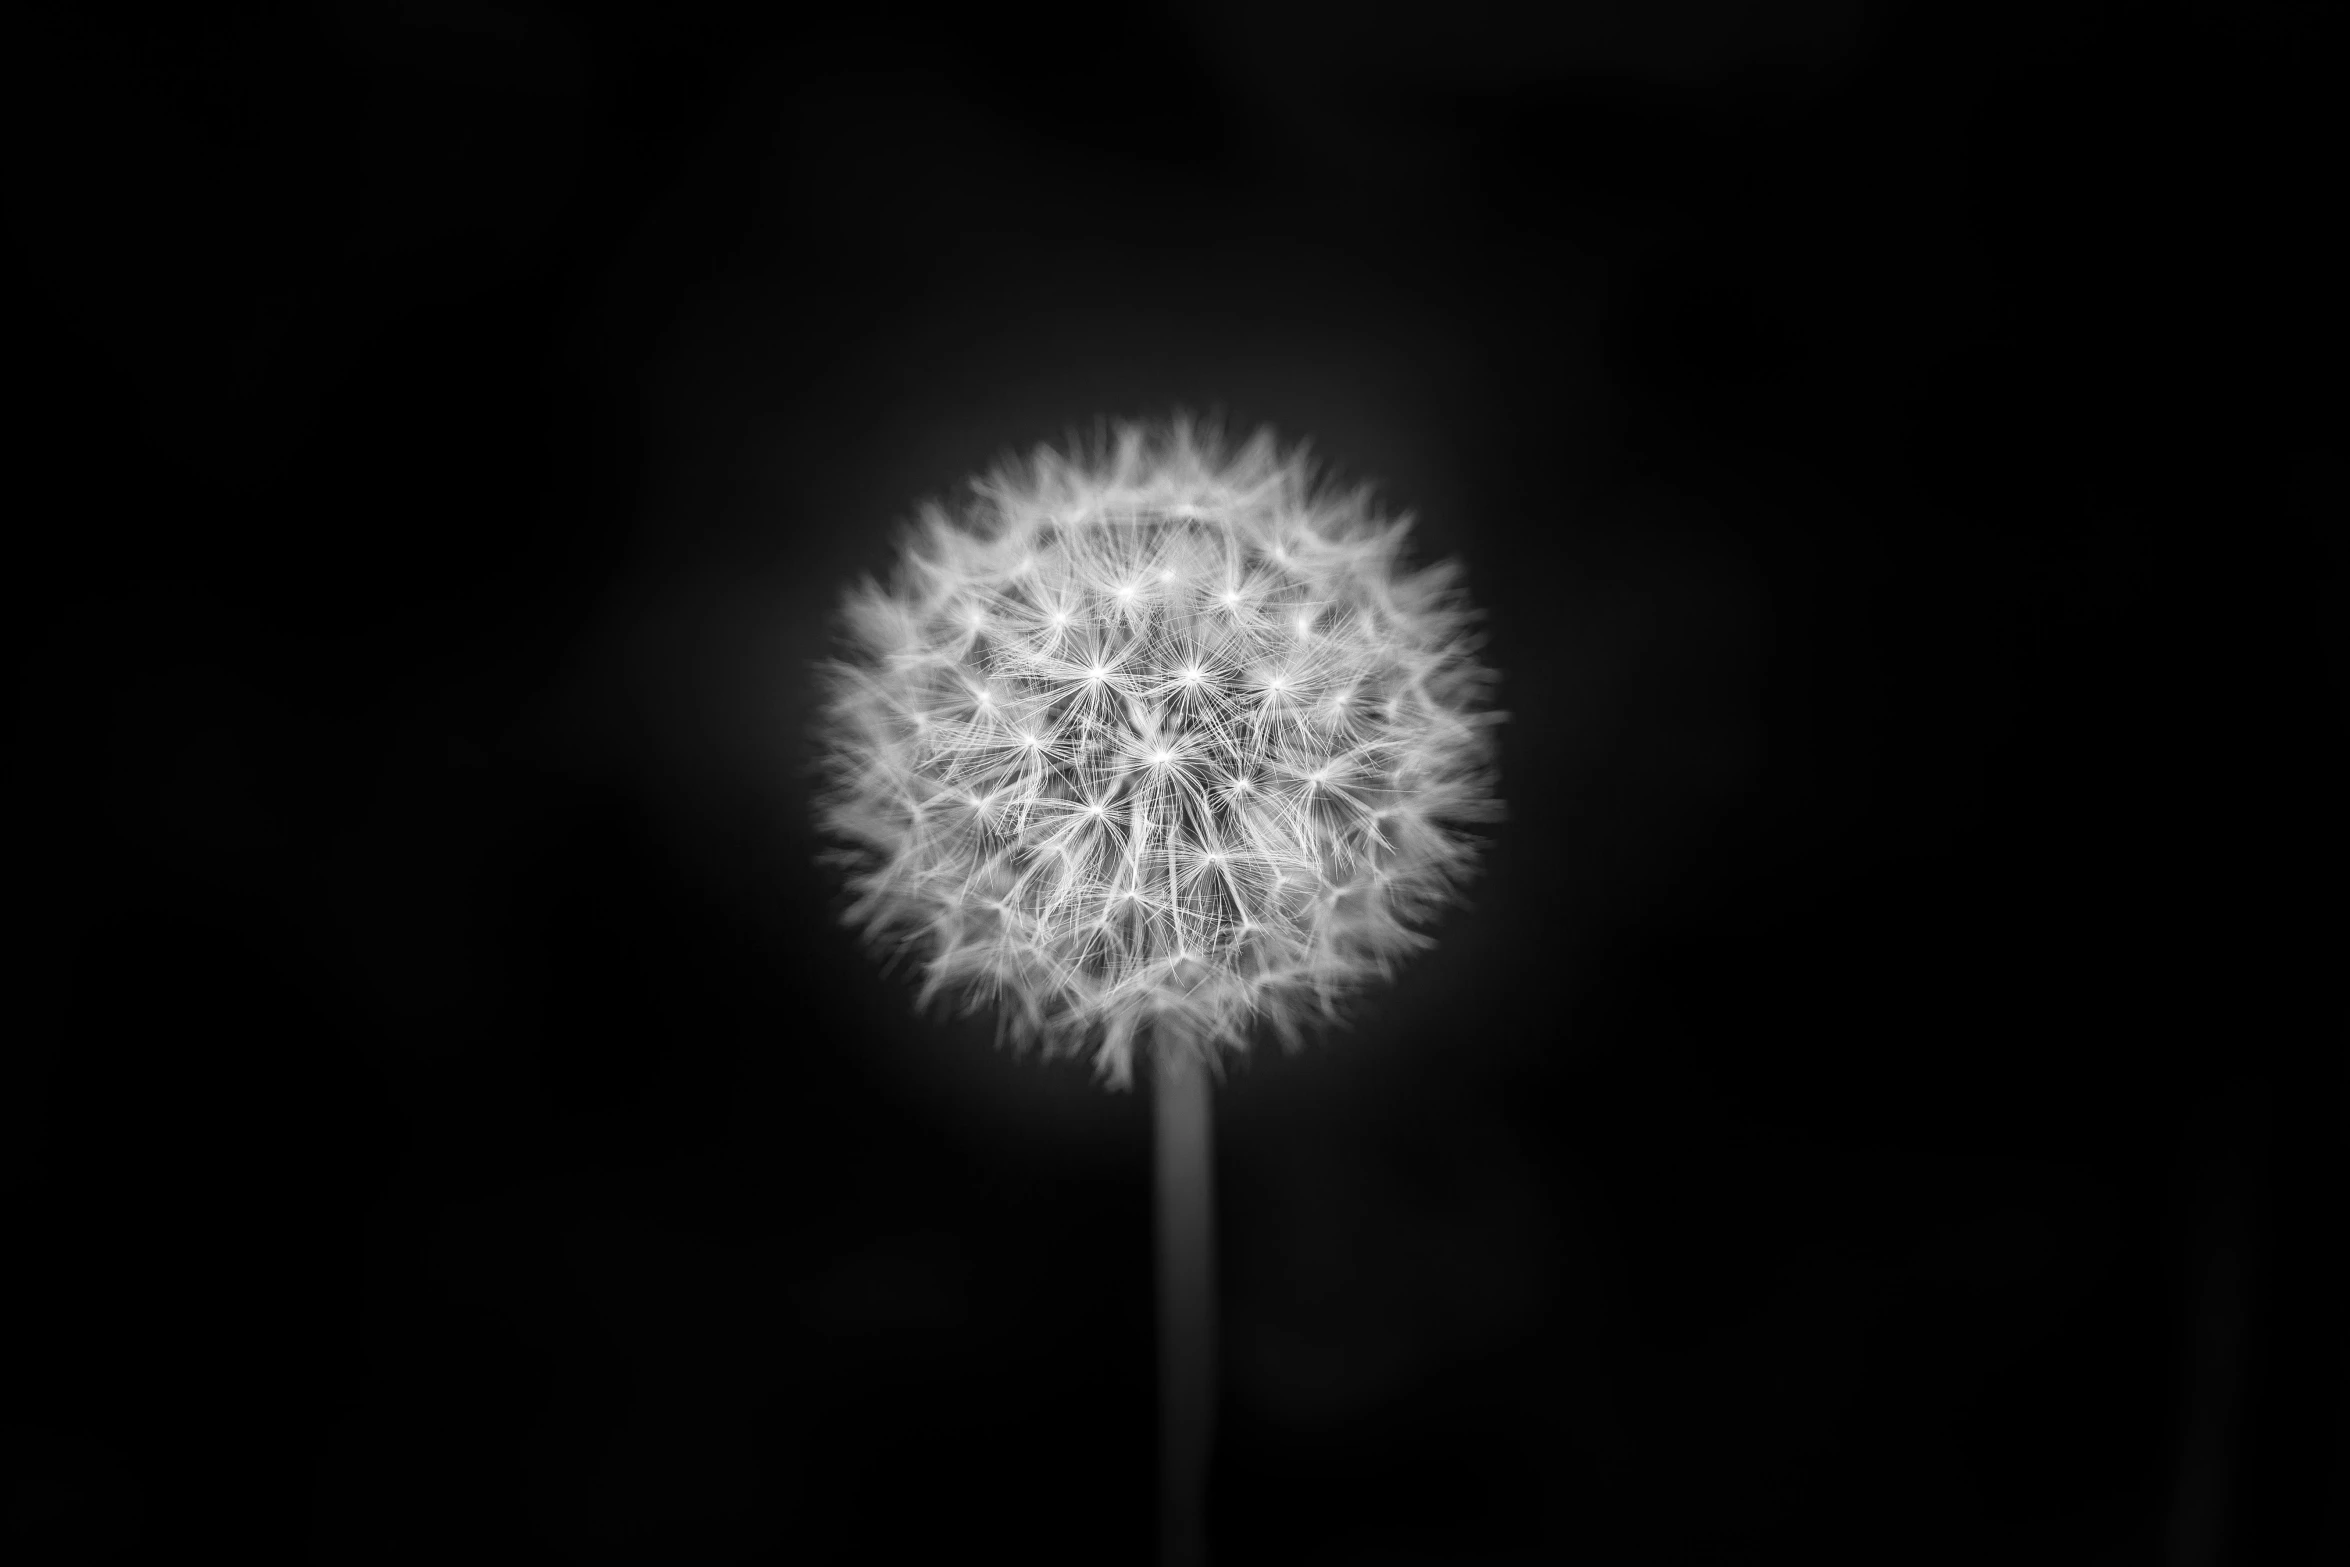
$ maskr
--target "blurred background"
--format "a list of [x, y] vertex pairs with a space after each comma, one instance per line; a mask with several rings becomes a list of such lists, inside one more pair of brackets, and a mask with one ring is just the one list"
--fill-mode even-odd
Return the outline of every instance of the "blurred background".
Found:
[[1421, 554], [1462, 558], [1503, 672], [1506, 821], [1441, 945], [1322, 1045], [1256, 1056], [1219, 1097], [1224, 1372], [1211, 1527], [1222, 1563], [2316, 1563], [2350, 1558], [2345, 1471], [2340, 877], [2344, 624], [2339, 413], [2312, 366], [2325, 96], [2314, 6], [1720, 0], [1369, 10], [1232, 1], [938, 18], [898, 8], [351, 0], [317, 6], [30, 4], [5, 23], [9, 235], [16, 979], [0, 1089], [13, 1307], [1, 1416], [11, 1560], [300, 1562], [766, 1563], [1010, 1552], [1031, 1563], [1145, 1561], [1153, 1459], [1147, 1106], [930, 1020], [842, 932], [805, 818], [809, 671], [841, 584], [887, 565], [894, 524], [994, 461], [1112, 417], [1188, 408], [1275, 429], [1417, 518]]

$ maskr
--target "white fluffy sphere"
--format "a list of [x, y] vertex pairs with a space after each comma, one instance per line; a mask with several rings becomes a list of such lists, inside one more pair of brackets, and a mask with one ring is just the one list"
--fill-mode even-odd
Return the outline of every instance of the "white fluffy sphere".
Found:
[[942, 997], [996, 1008], [1003, 1033], [1055, 1055], [1088, 1052], [1112, 1086], [1129, 1085], [1137, 1039], [1205, 1056], [1246, 1049], [1252, 1022], [1265, 1018], [1293, 1049], [1304, 1018], [1337, 1019], [1341, 1001], [1430, 939], [1417, 929], [1459, 892], [1476, 854], [1462, 824], [1496, 819], [1489, 671], [1474, 660], [1473, 618], [1449, 564], [1411, 571], [1401, 557], [1410, 518], [1376, 518], [1367, 491], [1317, 494], [1308, 457], [1261, 432], [1236, 454], [1181, 419], [1163, 427], [1121, 426], [1092, 453], [1050, 450], [976, 480], [961, 517], [925, 506], [890, 584], [860, 583], [842, 607], [847, 656], [824, 664], [817, 815], [853, 897], [846, 918], [875, 944], [921, 965], [923, 1005]]

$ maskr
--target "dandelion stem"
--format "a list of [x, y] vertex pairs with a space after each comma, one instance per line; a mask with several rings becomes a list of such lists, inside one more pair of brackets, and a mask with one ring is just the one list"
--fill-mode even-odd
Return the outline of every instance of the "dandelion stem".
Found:
[[1216, 1310], [1211, 1082], [1207, 1067], [1184, 1050], [1155, 1048], [1154, 1141], [1159, 1360], [1160, 1460], [1160, 1567], [1204, 1567], [1206, 1556], [1204, 1521], [1206, 1482], [1215, 1411], [1216, 1369]]

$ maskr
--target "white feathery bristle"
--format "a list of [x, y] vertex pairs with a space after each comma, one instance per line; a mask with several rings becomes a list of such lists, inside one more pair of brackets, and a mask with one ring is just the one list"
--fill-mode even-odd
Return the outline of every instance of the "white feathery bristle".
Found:
[[840, 621], [848, 656], [822, 665], [818, 817], [853, 897], [846, 916], [875, 945], [920, 963], [923, 999], [996, 1006], [1003, 1033], [1054, 1056], [1090, 1052], [1106, 1082], [1130, 1086], [1137, 1043], [1196, 1052], [1220, 1070], [1220, 1050], [1243, 1051], [1260, 1017], [1295, 1049], [1304, 1018], [1338, 1021], [1341, 1002], [1430, 940], [1419, 928], [1457, 895], [1476, 858], [1463, 824], [1497, 819], [1489, 685], [1452, 566], [1408, 570], [1401, 556], [1410, 520], [1374, 517], [1367, 492], [1317, 493], [1305, 449], [1282, 452], [1264, 431], [1233, 454], [1181, 417], [1162, 426], [1121, 425], [1091, 453], [1047, 449], [976, 479], [962, 515], [924, 507], [888, 586], [868, 582], [848, 592]]

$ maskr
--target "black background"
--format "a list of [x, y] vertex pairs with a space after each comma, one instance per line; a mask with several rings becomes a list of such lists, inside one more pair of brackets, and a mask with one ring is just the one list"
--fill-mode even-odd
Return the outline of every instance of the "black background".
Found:
[[1419, 515], [1422, 553], [1462, 557], [1504, 676], [1506, 822], [1441, 946], [1321, 1046], [1259, 1055], [1220, 1096], [1224, 1374], [1212, 1527], [1221, 1563], [2320, 1562], [2345, 1552], [2340, 1002], [2341, 582], [2338, 408], [2314, 370], [2327, 61], [2310, 6], [2207, 4], [1441, 6], [1396, 23], [1337, 6], [1116, 7], [945, 23], [875, 4], [820, 22], [713, 7], [349, 3], [316, 7], [36, 5], [8, 22], [12, 598], [19, 968], [5, 1084], [13, 1560], [774, 1562], [1002, 1551], [1031, 1562], [1146, 1561], [1153, 1473], [1146, 1103], [990, 1049], [987, 1023], [921, 1021], [839, 928], [806, 823], [801, 734], [828, 607], [921, 497], [1095, 418], [1189, 407], [1275, 428]]

